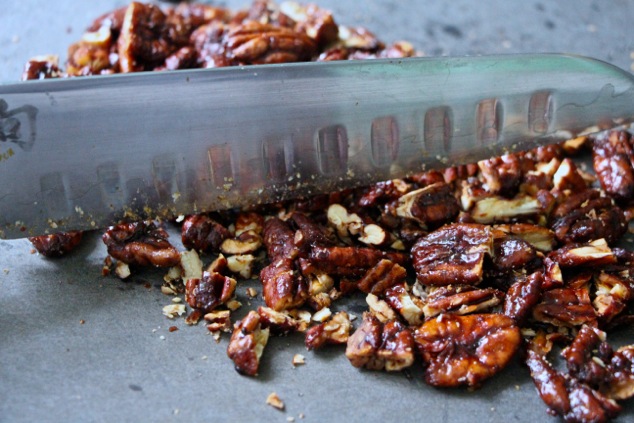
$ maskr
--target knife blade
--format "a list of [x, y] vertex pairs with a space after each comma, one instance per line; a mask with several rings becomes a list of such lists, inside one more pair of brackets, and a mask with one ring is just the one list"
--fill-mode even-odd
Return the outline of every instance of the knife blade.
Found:
[[535, 54], [519, 55], [280, 64], [33, 81], [0, 85], [0, 238], [16, 238], [63, 231], [102, 228], [124, 219], [170, 218], [182, 214], [251, 206], [359, 186], [435, 168], [467, 163], [572, 137], [591, 125], [613, 126], [634, 117], [634, 77], [621, 69], [593, 59], [569, 55]]

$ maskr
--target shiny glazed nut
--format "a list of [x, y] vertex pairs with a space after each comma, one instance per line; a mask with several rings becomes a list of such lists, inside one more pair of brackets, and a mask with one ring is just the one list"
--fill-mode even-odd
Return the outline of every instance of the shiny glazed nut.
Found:
[[232, 298], [235, 291], [236, 284], [235, 280], [217, 273], [204, 272], [201, 279], [189, 279], [186, 283], [186, 302], [193, 308], [198, 309], [206, 313], [210, 312], [220, 305], [226, 303]]
[[130, 265], [147, 266], [151, 265], [159, 267], [171, 267], [180, 263], [180, 255], [176, 249], [167, 241], [168, 235], [164, 229], [157, 227], [153, 222], [136, 222], [134, 223], [124, 223], [111, 227], [103, 234], [102, 239], [107, 248], [109, 254], [113, 257]]
[[523, 326], [530, 315], [534, 306], [539, 302], [542, 287], [543, 277], [542, 272], [536, 272], [526, 276], [520, 276], [508, 289], [504, 302], [503, 313], [514, 320], [518, 326]]
[[556, 326], [578, 326], [596, 321], [596, 312], [591, 303], [588, 289], [584, 288], [563, 288], [561, 289], [554, 289], [543, 292], [540, 303], [533, 308], [533, 318], [537, 321], [552, 324]]
[[414, 361], [414, 340], [410, 330], [398, 321], [389, 321], [383, 324], [370, 313], [364, 313], [362, 325], [347, 339], [346, 356], [354, 367], [363, 367], [375, 370], [399, 371], [412, 365]]
[[277, 311], [287, 310], [293, 308], [301, 306], [308, 299], [308, 283], [303, 275], [295, 268], [292, 260], [288, 259], [277, 259], [260, 271], [260, 279], [263, 285], [263, 297], [267, 306]]
[[266, 248], [269, 258], [272, 262], [280, 258], [295, 259], [299, 252], [294, 243], [294, 238], [295, 234], [288, 224], [277, 217], [273, 217], [265, 222], [263, 228], [263, 242]]
[[62, 76], [62, 74], [59, 68], [58, 57], [56, 56], [42, 56], [33, 58], [27, 62], [24, 68], [21, 80], [35, 80], [55, 78]]
[[262, 329], [260, 322], [260, 317], [256, 311], [250, 311], [245, 318], [238, 322], [234, 327], [233, 333], [227, 349], [227, 354], [234, 363], [236, 371], [244, 375], [253, 376], [257, 375], [261, 356], [268, 341], [269, 333], [269, 329]]
[[399, 283], [404, 282], [407, 275], [406, 269], [399, 265], [387, 259], [383, 259], [375, 266], [369, 270], [357, 284], [358, 289], [366, 293], [371, 293], [375, 295], [380, 295], [387, 289]]
[[38, 252], [43, 255], [50, 258], [59, 257], [69, 253], [77, 247], [81, 241], [83, 232], [79, 231], [72, 231], [70, 232], [65, 232], [48, 235], [43, 235], [29, 238], [29, 240]]
[[398, 312], [405, 321], [410, 325], [419, 325], [423, 322], [424, 314], [423, 309], [425, 305], [422, 300], [410, 292], [407, 285], [403, 283], [393, 286], [385, 291], [382, 296], [385, 302], [394, 310]]
[[383, 259], [387, 259], [392, 261], [397, 264], [404, 264], [407, 260], [407, 255], [396, 252], [388, 252], [372, 248], [358, 247], [328, 247], [314, 246], [310, 251], [308, 259], [311, 264], [316, 268], [332, 276], [338, 275], [345, 276], [357, 275], [360, 276]]
[[183, 246], [188, 249], [195, 249], [204, 252], [218, 252], [223, 241], [230, 236], [229, 231], [222, 225], [207, 215], [203, 214], [187, 216], [182, 224], [181, 235]]
[[420, 239], [412, 248], [412, 258], [418, 281], [422, 284], [427, 285], [477, 284], [482, 280], [484, 259], [486, 254], [490, 255], [493, 249], [493, 237], [489, 227], [477, 224], [452, 224], [441, 228]]
[[460, 209], [457, 199], [453, 194], [449, 185], [444, 183], [436, 183], [414, 191], [409, 192], [403, 196], [399, 197], [395, 212], [397, 216], [412, 219], [425, 226], [437, 227], [442, 224], [450, 221], [457, 216]]
[[315, 42], [305, 34], [289, 28], [280, 27], [251, 21], [240, 25], [226, 33], [222, 40], [223, 55], [231, 64], [240, 65], [273, 63], [296, 62], [310, 60], [316, 51]]
[[527, 355], [526, 363], [530, 370], [534, 382], [540, 396], [553, 413], [561, 417], [567, 422], [606, 422], [615, 417], [621, 412], [621, 407], [614, 401], [572, 378], [567, 377], [557, 371], [538, 353], [529, 349]]
[[581, 243], [603, 238], [610, 244], [615, 243], [627, 231], [627, 223], [622, 210], [609, 198], [602, 196], [598, 190], [586, 190], [569, 197], [553, 210], [551, 228], [559, 241], [566, 244], [571, 243]]
[[518, 155], [510, 154], [481, 161], [477, 163], [485, 182], [485, 189], [492, 194], [498, 194], [507, 197], [511, 197], [516, 194], [523, 174], [520, 162], [520, 158]]
[[427, 319], [434, 317], [440, 314], [447, 313], [462, 315], [485, 311], [494, 307], [501, 303], [505, 293], [496, 289], [490, 288], [479, 289], [469, 285], [449, 285], [433, 288], [431, 292], [426, 299], [423, 311]]
[[593, 164], [599, 180], [603, 189], [610, 195], [622, 201], [626, 202], [634, 198], [634, 142], [631, 135], [625, 131], [611, 131], [602, 134], [595, 138], [593, 144]]
[[427, 321], [414, 332], [414, 339], [426, 366], [425, 373], [425, 381], [431, 385], [439, 387], [450, 387], [464, 385], [475, 387], [504, 368], [516, 352], [521, 340], [519, 329], [509, 317], [497, 314], [477, 314], [462, 316], [442, 314], [436, 318]]
[[548, 257], [559, 264], [562, 267], [601, 266], [616, 263], [616, 257], [604, 239], [599, 239], [586, 244], [569, 244], [557, 250], [552, 251]]
[[603, 272], [594, 278], [596, 289], [596, 295], [593, 301], [593, 304], [602, 323], [608, 323], [625, 310], [628, 302], [634, 294], [633, 290], [634, 286], [630, 284], [627, 280], [618, 275]]

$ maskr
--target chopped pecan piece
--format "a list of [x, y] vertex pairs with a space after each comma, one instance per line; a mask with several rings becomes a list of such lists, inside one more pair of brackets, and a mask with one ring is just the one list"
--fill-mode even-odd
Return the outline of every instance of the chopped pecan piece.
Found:
[[596, 295], [593, 301], [594, 306], [600, 319], [604, 323], [610, 322], [626, 308], [627, 304], [632, 297], [633, 293], [630, 284], [619, 275], [602, 272], [597, 276], [595, 276]]
[[485, 311], [494, 307], [501, 303], [505, 293], [492, 288], [487, 288], [479, 289], [469, 285], [449, 285], [431, 289], [433, 290], [426, 299], [423, 311], [427, 319], [431, 318], [443, 313], [457, 314], [462, 315]]
[[285, 2], [280, 5], [281, 11], [293, 19], [296, 23], [295, 30], [299, 32], [303, 32], [317, 43], [318, 47], [322, 48], [338, 39], [338, 27], [334, 20], [331, 12], [314, 4], [300, 5], [294, 2]]
[[238, 322], [234, 327], [233, 333], [227, 349], [227, 354], [234, 363], [236, 371], [244, 375], [254, 376], [257, 375], [261, 356], [268, 341], [269, 333], [269, 329], [262, 329], [260, 322], [260, 317], [256, 311], [250, 311], [245, 318]]
[[541, 272], [536, 272], [526, 276], [521, 276], [511, 285], [506, 293], [506, 297], [504, 303], [504, 314], [514, 320], [518, 326], [523, 326], [529, 316], [531, 315], [533, 307], [539, 302], [541, 291], [543, 277]]
[[297, 257], [298, 253], [298, 250], [294, 242], [294, 232], [287, 223], [276, 217], [274, 217], [266, 221], [263, 227], [263, 242], [267, 250], [268, 255], [271, 261], [281, 258], [293, 259]]
[[274, 261], [266, 267], [260, 273], [260, 279], [263, 285], [263, 297], [267, 306], [277, 311], [285, 310], [301, 306], [305, 302], [308, 297], [308, 283], [303, 275], [295, 269], [292, 260], [282, 258]]
[[387, 259], [397, 264], [404, 264], [407, 260], [407, 255], [397, 252], [387, 252], [372, 248], [358, 247], [328, 247], [314, 246], [310, 251], [308, 259], [311, 265], [320, 270], [332, 276], [339, 275], [343, 276], [362, 275], [369, 269], [374, 266], [383, 259]]
[[186, 285], [186, 302], [193, 308], [201, 310], [206, 313], [210, 312], [220, 305], [225, 304], [233, 297], [236, 285], [236, 281], [232, 278], [213, 272], [209, 272], [205, 271], [200, 279], [196, 278], [187, 280]]
[[568, 197], [565, 201], [555, 208], [552, 215], [553, 221], [551, 226], [558, 240], [564, 243], [583, 242], [604, 238], [609, 244], [613, 244], [620, 239], [627, 229], [627, 223], [623, 212], [610, 198], [602, 197], [600, 192], [596, 190], [586, 190]]
[[399, 371], [412, 365], [414, 361], [414, 339], [409, 329], [397, 321], [389, 321], [383, 324], [370, 313], [364, 313], [362, 325], [347, 339], [346, 356], [354, 367], [364, 367], [370, 369], [379, 370], [384, 368], [388, 371]]
[[167, 241], [168, 235], [164, 229], [158, 227], [152, 222], [135, 222], [133, 223], [124, 223], [111, 227], [103, 234], [102, 239], [107, 248], [109, 254], [118, 260], [131, 265], [147, 266], [151, 265], [161, 267], [171, 267], [180, 263], [180, 255], [176, 249]]
[[497, 314], [475, 314], [463, 316], [446, 314], [441, 314], [437, 318], [429, 320], [417, 329], [414, 334], [416, 345], [424, 360], [425, 366], [425, 381], [431, 385], [439, 387], [450, 387], [464, 385], [475, 387], [498, 372], [506, 366], [519, 348], [521, 338], [519, 329], [509, 317]]
[[182, 224], [181, 235], [183, 246], [189, 249], [195, 249], [204, 252], [218, 252], [223, 241], [230, 236], [229, 231], [221, 224], [209, 216], [204, 214], [199, 214], [186, 217]]
[[168, 37], [168, 29], [166, 25], [166, 15], [155, 5], [132, 2], [128, 7], [124, 16], [120, 34], [117, 43], [117, 50], [119, 57], [120, 72], [136, 72], [146, 70], [150, 70], [163, 63], [168, 56], [178, 48]]
[[627, 230], [627, 223], [623, 211], [613, 203], [612, 199], [603, 196], [599, 190], [587, 190], [572, 195], [566, 199], [553, 210], [551, 227], [559, 241], [566, 244], [576, 242], [587, 242], [598, 239], [603, 238], [610, 244], [616, 243]]
[[542, 213], [542, 207], [538, 199], [527, 195], [518, 195], [511, 199], [507, 199], [496, 196], [484, 198], [476, 202], [470, 213], [473, 219], [479, 223], [486, 224], [530, 217]]
[[39, 253], [47, 257], [60, 257], [74, 250], [81, 241], [83, 234], [81, 231], [71, 231], [47, 235], [43, 235], [29, 238], [29, 240]]
[[460, 210], [460, 206], [449, 185], [444, 183], [436, 183], [420, 189], [413, 191], [407, 193], [398, 198], [398, 202], [395, 211], [396, 215], [402, 217], [414, 220], [425, 226], [436, 227], [451, 220], [457, 216]]
[[489, 227], [477, 224], [452, 224], [441, 228], [420, 239], [412, 248], [413, 263], [419, 282], [426, 285], [477, 284], [482, 280], [484, 256], [492, 253], [493, 245], [493, 237]]
[[590, 301], [588, 289], [582, 288], [564, 288], [560, 289], [553, 289], [542, 293], [541, 302], [533, 308], [533, 318], [539, 322], [550, 323], [557, 326], [577, 326], [594, 322], [597, 318], [596, 313]]
[[587, 184], [583, 177], [578, 171], [576, 166], [572, 160], [566, 157], [562, 162], [553, 176], [553, 180], [554, 188], [560, 191], [568, 190], [574, 193], [581, 192], [587, 189]]
[[570, 345], [563, 350], [561, 354], [566, 361], [569, 374], [593, 388], [600, 388], [608, 382], [609, 374], [609, 370], [607, 366], [612, 355], [612, 348], [605, 342], [606, 334], [598, 329], [583, 325]]
[[358, 289], [366, 293], [371, 293], [375, 295], [379, 295], [389, 288], [404, 281], [407, 275], [405, 268], [386, 259], [382, 259], [379, 263], [368, 271], [358, 283]]
[[495, 228], [497, 230], [521, 239], [527, 242], [536, 249], [544, 252], [548, 252], [552, 250], [556, 244], [555, 235], [550, 229], [536, 225], [524, 223], [514, 223], [516, 224], [505, 225], [496, 225]]
[[562, 417], [569, 422], [606, 422], [620, 413], [621, 407], [612, 400], [583, 384], [562, 374], [554, 369], [542, 355], [529, 349], [527, 355], [526, 363], [530, 370], [531, 376], [542, 399], [553, 413]]
[[399, 198], [409, 190], [409, 185], [404, 181], [400, 179], [386, 181], [377, 183], [366, 189], [362, 196], [359, 198], [358, 203], [360, 207], [370, 207], [380, 205]]
[[507, 197], [512, 197], [517, 191], [523, 174], [519, 155], [510, 154], [481, 161], [477, 163], [485, 182], [485, 189], [492, 194], [498, 194]]
[[343, 240], [347, 239], [352, 235], [358, 235], [363, 228], [364, 223], [357, 213], [349, 213], [346, 208], [339, 204], [331, 204], [327, 210], [327, 218], [330, 225], [335, 228], [339, 237]]
[[383, 294], [384, 301], [394, 310], [398, 311], [398, 312], [409, 325], [419, 325], [423, 322], [424, 314], [423, 310], [424, 304], [421, 299], [410, 293], [408, 287], [404, 282], [393, 286], [385, 291]]
[[327, 344], [343, 344], [347, 343], [350, 331], [352, 327], [349, 316], [346, 312], [338, 312], [325, 322], [311, 328], [306, 332], [305, 343], [306, 348], [310, 350], [320, 348]]
[[517, 272], [523, 270], [533, 271], [542, 265], [542, 259], [538, 256], [537, 252], [530, 243], [514, 236], [509, 236], [497, 237], [494, 238], [494, 253], [492, 259], [492, 273], [496, 275], [508, 275], [513, 272]]
[[55, 78], [62, 76], [59, 66], [58, 56], [42, 56], [33, 58], [26, 63], [22, 76], [22, 80], [37, 80]]
[[209, 322], [206, 328], [211, 332], [231, 332], [231, 319], [229, 310], [222, 310], [220, 311], [215, 311], [207, 313], [204, 316], [205, 321]]
[[326, 229], [304, 214], [299, 212], [292, 213], [291, 219], [297, 227], [297, 230], [294, 235], [294, 244], [305, 254], [312, 248], [317, 246], [328, 247], [334, 245], [334, 240]]
[[593, 164], [602, 188], [610, 195], [622, 201], [630, 201], [634, 196], [634, 141], [632, 135], [625, 131], [612, 131], [602, 134], [594, 139], [593, 148]]
[[596, 266], [606, 265], [616, 263], [616, 257], [604, 239], [599, 239], [586, 244], [569, 244], [557, 250], [552, 251], [548, 257], [557, 262], [560, 266], [565, 267]]
[[294, 318], [285, 312], [279, 312], [267, 307], [259, 307], [258, 312], [262, 328], [269, 328], [272, 334], [287, 334], [293, 332], [305, 332], [307, 328], [307, 322]]
[[634, 345], [629, 345], [620, 348], [615, 352], [610, 362], [609, 366], [611, 373], [611, 378], [607, 393], [609, 397], [618, 400], [628, 399], [634, 397]]

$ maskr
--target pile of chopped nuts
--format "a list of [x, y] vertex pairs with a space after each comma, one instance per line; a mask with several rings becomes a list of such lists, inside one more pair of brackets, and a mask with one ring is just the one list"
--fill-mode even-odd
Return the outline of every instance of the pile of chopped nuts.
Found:
[[[353, 367], [397, 372], [420, 361], [425, 382], [436, 387], [477, 387], [502, 370], [515, 356], [524, 361], [548, 410], [568, 421], [606, 421], [620, 414], [620, 401], [634, 396], [634, 344], [615, 349], [608, 343], [607, 332], [633, 324], [634, 253], [617, 246], [628, 229], [634, 201], [634, 135], [624, 130], [611, 130], [524, 152], [379, 183], [372, 186], [244, 210], [190, 215], [173, 222], [125, 222], [108, 229], [102, 236], [109, 255], [102, 271], [124, 279], [150, 265], [167, 269], [162, 290], [166, 295], [184, 294], [187, 305], [176, 302], [162, 310], [169, 319], [185, 313], [188, 325], [204, 321], [211, 333], [232, 332], [227, 353], [239, 373], [255, 377], [269, 337], [303, 332], [308, 350], [342, 344]], [[225, 8], [186, 2], [168, 10], [136, 2], [98, 18], [79, 41], [71, 46], [65, 71], [60, 69], [55, 57], [42, 57], [28, 62], [23, 78], [30, 79], [317, 60], [345, 60], [415, 56], [413, 46], [402, 41], [387, 47], [366, 29], [337, 25], [331, 13], [316, 6], [256, 0], [249, 9], [233, 12]], [[259, 277], [264, 306], [249, 311], [242, 320], [232, 323], [232, 312], [242, 305], [234, 299], [241, 280]], [[66, 233], [32, 238], [33, 246], [45, 256], [59, 256], [70, 252], [81, 240], [81, 233]], [[356, 324], [346, 311], [336, 311], [341, 298], [365, 298], [367, 309]], [[163, 224], [179, 225], [185, 251], [179, 251], [168, 240]], [[591, 150], [595, 174], [570, 158]], [[548, 358], [556, 345], [568, 369], [558, 371]], [[292, 364], [305, 363], [299, 353]], [[259, 295], [250, 287], [249, 298]]]

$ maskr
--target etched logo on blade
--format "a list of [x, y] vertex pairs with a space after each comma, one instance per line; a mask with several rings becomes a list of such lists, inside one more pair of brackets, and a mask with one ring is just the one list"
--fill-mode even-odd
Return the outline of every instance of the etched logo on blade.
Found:
[[36, 135], [36, 128], [35, 124], [37, 112], [37, 108], [30, 105], [25, 105], [14, 109], [10, 109], [6, 101], [0, 98], [0, 162], [7, 160], [16, 154], [14, 147], [18, 147], [24, 151], [29, 151], [34, 146]]

